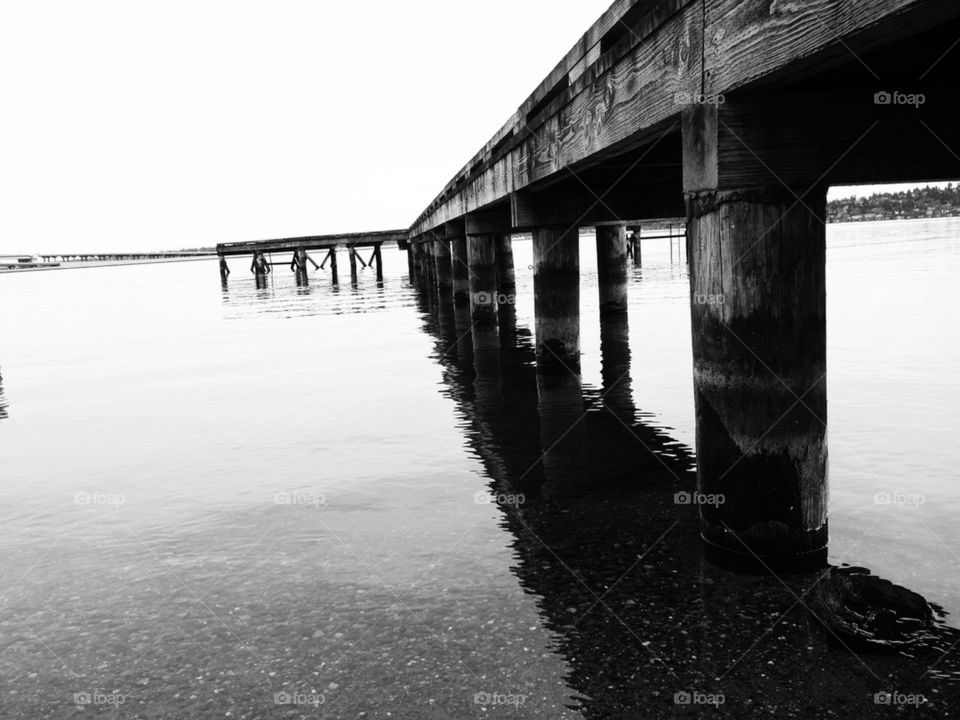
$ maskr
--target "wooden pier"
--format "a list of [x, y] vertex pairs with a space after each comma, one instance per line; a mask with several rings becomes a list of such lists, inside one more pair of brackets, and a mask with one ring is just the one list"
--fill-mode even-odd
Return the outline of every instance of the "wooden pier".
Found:
[[[408, 230], [411, 279], [435, 302], [469, 307], [475, 327], [496, 328], [504, 311], [496, 301], [513, 281], [510, 235], [532, 233], [537, 362], [541, 372], [579, 372], [579, 228], [596, 227], [601, 309], [606, 316], [623, 314], [626, 306], [625, 262], [643, 262], [629, 230], [666, 218], [685, 218], [684, 251], [690, 270], [699, 492], [726, 497], [723, 505], [701, 507], [701, 536], [709, 558], [724, 566], [764, 571], [816, 569], [826, 563], [827, 515], [825, 240], [826, 193], [828, 185], [947, 180], [960, 178], [960, 133], [952, 103], [959, 67], [960, 6], [953, 0], [813, 0], [783, 4], [750, 0], [616, 0], [509, 119], [438, 193]], [[551, 401], [546, 383], [540, 402]]]
[[[221, 280], [225, 282], [230, 273], [226, 258], [233, 256], [246, 256], [252, 259], [250, 270], [257, 276], [267, 275], [274, 265], [288, 265], [300, 284], [307, 284], [309, 265], [316, 270], [325, 269], [329, 263], [333, 284], [339, 283], [337, 256], [337, 248], [347, 248], [352, 284], [357, 285], [357, 264], [375, 267], [378, 282], [383, 280], [383, 272], [381, 248], [385, 244], [394, 244], [402, 248], [407, 247], [408, 231], [404, 229], [266, 240], [225, 243], [218, 244], [216, 250], [220, 263]], [[370, 248], [372, 251], [368, 261], [364, 261], [357, 249]], [[318, 262], [310, 255], [309, 251], [326, 251], [322, 260]], [[271, 260], [274, 254], [288, 258], [282, 261]]]
[[[827, 506], [825, 246], [826, 192], [829, 185], [948, 180], [960, 178], [960, 133], [953, 102], [960, 65], [960, 5], [954, 0], [817, 0], [783, 3], [755, 0], [616, 0], [508, 120], [442, 189], [407, 230], [218, 245], [224, 283], [229, 255], [250, 255], [255, 277], [265, 277], [279, 253], [305, 283], [309, 263], [337, 274], [336, 248], [347, 247], [354, 284], [360, 247], [372, 247], [380, 276], [379, 245], [388, 241], [408, 250], [408, 275], [423, 294], [492, 337], [513, 308], [499, 303], [515, 286], [511, 235], [532, 234], [537, 366], [543, 372], [578, 373], [580, 350], [580, 228], [595, 227], [601, 311], [607, 318], [625, 315], [627, 304], [626, 262], [643, 263], [639, 238], [665, 237], [689, 265], [697, 432], [698, 490], [726, 498], [723, 505], [701, 507], [701, 536], [709, 557], [720, 565], [761, 571], [818, 569], [827, 561]], [[542, 403], [558, 402], [555, 383], [543, 383]], [[321, 264], [308, 255], [310, 250], [327, 250]]]

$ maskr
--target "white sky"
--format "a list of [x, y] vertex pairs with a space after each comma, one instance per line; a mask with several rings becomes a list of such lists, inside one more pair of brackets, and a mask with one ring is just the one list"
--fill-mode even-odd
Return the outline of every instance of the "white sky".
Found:
[[408, 226], [442, 187], [497, 130], [609, 4], [609, 0], [427, 0], [343, 2], [324, 0], [164, 0], [0, 0], [0, 252], [88, 252], [188, 247], [230, 241]]
[[348, 2], [281, 0], [163, 0], [0, 0], [0, 252], [54, 252], [185, 247], [227, 241], [409, 226], [445, 184], [494, 133], [608, 6], [610, 0], [425, 0]]

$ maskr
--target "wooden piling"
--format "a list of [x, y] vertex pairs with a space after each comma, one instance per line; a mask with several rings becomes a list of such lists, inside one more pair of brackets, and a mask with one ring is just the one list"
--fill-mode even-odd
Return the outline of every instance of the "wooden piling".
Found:
[[451, 257], [453, 280], [453, 293], [454, 305], [461, 306], [469, 306], [469, 269], [467, 251], [467, 240], [465, 236], [451, 240]]
[[452, 294], [453, 290], [453, 279], [450, 244], [447, 240], [438, 239], [433, 241], [433, 247], [438, 291], [444, 296]]
[[383, 270], [382, 261], [381, 244], [374, 245], [373, 260], [376, 264], [376, 279], [379, 283], [383, 281]]
[[355, 286], [358, 284], [357, 263], [357, 255], [355, 247], [350, 246], [348, 252], [350, 268], [351, 285]]
[[230, 273], [230, 271], [226, 259], [223, 255], [219, 255], [219, 268], [221, 279], [225, 284]]
[[339, 284], [338, 277], [337, 252], [336, 247], [330, 247], [329, 254], [332, 284], [335, 286]]
[[579, 235], [577, 227], [541, 227], [533, 230], [533, 245], [536, 345], [538, 362], [545, 367], [556, 365], [574, 370], [579, 368], [580, 344], [579, 295]]
[[642, 229], [640, 226], [636, 226], [632, 229], [631, 238], [632, 252], [633, 262], [635, 267], [642, 267], [641, 235]]
[[627, 250], [626, 227], [622, 225], [610, 226], [596, 226], [596, 241], [600, 311], [601, 315], [623, 313], [627, 311], [628, 294], [627, 273]]
[[416, 289], [421, 287], [423, 280], [422, 264], [420, 246], [421, 245], [412, 238], [408, 248], [408, 256], [409, 260], [412, 265], [411, 277], [411, 282]]
[[[698, 489], [707, 500], [722, 498], [722, 502], [700, 504], [701, 532], [709, 559], [731, 569], [798, 573], [818, 569], [826, 563], [827, 522], [825, 234], [826, 186], [813, 179], [810, 187], [798, 187], [797, 195], [773, 182], [764, 186], [736, 187], [743, 176], [726, 175], [728, 168], [755, 161], [752, 152], [763, 152], [762, 138], [739, 139], [758, 123], [753, 111], [741, 131], [736, 124], [743, 116], [734, 107], [721, 126], [716, 105], [683, 111], [684, 181], [687, 198], [696, 419]], [[794, 168], [816, 179], [819, 167], [804, 168], [799, 153]], [[719, 128], [738, 127], [728, 138]], [[789, 147], [805, 147], [797, 137]]]
[[506, 295], [512, 294], [515, 290], [516, 286], [514, 261], [512, 247], [512, 236], [509, 234], [501, 233], [496, 235], [496, 253], [497, 271], [498, 279], [497, 286], [500, 293]]
[[487, 328], [496, 326], [498, 321], [498, 307], [496, 281], [495, 239], [491, 233], [467, 236], [467, 255], [469, 274], [470, 305], [473, 322], [480, 327]]
[[435, 286], [435, 272], [434, 263], [431, 251], [432, 241], [428, 240], [422, 240], [418, 246], [418, 251], [420, 259], [421, 281], [420, 289], [425, 292], [432, 291]]

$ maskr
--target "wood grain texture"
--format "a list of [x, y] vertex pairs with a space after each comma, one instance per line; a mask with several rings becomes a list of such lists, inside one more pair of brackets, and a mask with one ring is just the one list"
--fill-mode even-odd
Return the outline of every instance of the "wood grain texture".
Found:
[[505, 233], [511, 231], [511, 213], [509, 205], [502, 205], [492, 208], [469, 213], [464, 216], [466, 235], [476, 235]]
[[937, 87], [920, 86], [917, 90], [925, 95], [925, 103], [919, 107], [876, 104], [870, 87], [855, 93], [774, 94], [758, 93], [731, 95], [723, 105], [697, 106], [684, 111], [684, 192], [708, 190], [752, 190], [799, 200], [822, 185], [898, 181], [952, 180], [960, 174], [960, 128], [954, 120], [953, 93]]
[[470, 305], [473, 322], [484, 329], [497, 325], [497, 304], [495, 239], [493, 235], [474, 235], [467, 238], [467, 253], [469, 272]]
[[744, 555], [743, 541], [762, 557], [773, 556], [786, 564], [821, 560], [827, 540], [826, 421], [825, 193], [809, 200], [813, 210], [783, 202], [733, 201], [692, 220], [691, 304], [697, 432], [698, 485], [701, 493], [725, 496], [722, 506], [701, 508], [703, 537], [716, 549]]
[[826, 53], [831, 57], [855, 58], [880, 44], [889, 44], [921, 27], [956, 15], [959, 10], [955, 1], [928, 0], [706, 0], [705, 51], [705, 92], [726, 93], [762, 78], [787, 71], [796, 76], [815, 67], [817, 63], [808, 61]]
[[[510, 119], [464, 167], [414, 222], [411, 230], [417, 233], [504, 199], [517, 190], [546, 187], [568, 169], [578, 170], [604, 162], [607, 157], [655, 139], [655, 135], [679, 124], [682, 107], [676, 94], [728, 93], [737, 89], [781, 86], [844, 62], [857, 64], [860, 53], [891, 46], [942, 19], [960, 17], [960, 2], [939, 0], [674, 0], [656, 3], [617, 1], [550, 73]], [[847, 163], [844, 179], [863, 177], [866, 182], [881, 174], [878, 163]], [[922, 162], [903, 164], [909, 179], [921, 173]], [[934, 169], [936, 176], [950, 176], [942, 161]], [[630, 24], [630, 32], [618, 32], [624, 24]]]
[[[554, 175], [564, 168], [601, 155], [602, 151], [621, 148], [640, 132], [657, 128], [666, 131], [679, 111], [676, 99], [677, 92], [698, 93], [701, 83], [702, 0], [677, 4], [684, 8], [664, 21], [662, 27], [651, 27], [649, 36], [642, 43], [634, 36], [635, 45], [615, 61], [610, 53], [597, 59], [593, 66], [583, 72], [558, 101], [559, 108], [530, 128], [522, 123], [514, 131], [516, 146], [502, 157], [485, 162], [474, 178], [447, 187], [410, 228], [419, 232], [504, 198], [511, 192]], [[524, 105], [519, 112], [518, 119], [529, 109]]]

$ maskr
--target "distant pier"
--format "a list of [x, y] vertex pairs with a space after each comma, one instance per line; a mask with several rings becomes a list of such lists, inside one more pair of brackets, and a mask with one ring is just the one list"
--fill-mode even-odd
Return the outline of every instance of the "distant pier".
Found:
[[30, 271], [41, 271], [59, 269], [71, 269], [93, 267], [103, 267], [119, 265], [144, 264], [199, 260], [212, 257], [213, 251], [171, 251], [169, 252], [141, 253], [46, 253], [39, 255], [10, 256], [7, 261], [0, 257], [0, 273], [18, 273]]
[[[347, 249], [352, 284], [358, 284], [357, 265], [374, 266], [378, 282], [383, 280], [383, 272], [381, 248], [385, 244], [397, 245], [402, 249], [406, 248], [409, 235], [407, 229], [352, 233], [218, 244], [216, 250], [220, 263], [221, 280], [225, 283], [231, 272], [226, 258], [233, 256], [245, 256], [251, 258], [250, 270], [259, 278], [269, 273], [274, 265], [288, 265], [297, 276], [298, 283], [307, 284], [310, 265], [316, 270], [325, 269], [329, 262], [333, 285], [339, 283], [337, 252], [340, 248]], [[364, 262], [360, 249], [371, 249], [369, 260]], [[324, 255], [319, 262], [309, 254], [320, 250]], [[284, 259], [279, 261], [271, 259], [275, 255]]]

